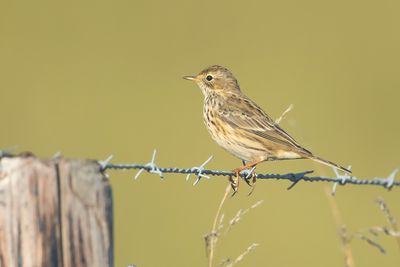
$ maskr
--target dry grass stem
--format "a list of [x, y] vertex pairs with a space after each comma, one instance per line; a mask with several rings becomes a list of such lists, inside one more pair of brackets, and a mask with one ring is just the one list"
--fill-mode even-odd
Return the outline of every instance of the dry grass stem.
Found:
[[365, 229], [360, 230], [351, 235], [351, 239], [356, 238], [360, 240], [364, 241], [368, 244], [376, 248], [382, 253], [386, 253], [386, 252], [382, 245], [379, 244], [377, 240], [382, 233], [390, 236], [394, 233], [387, 231], [390, 230], [384, 227], [374, 226], [376, 227], [372, 227]]
[[230, 267], [231, 267], [243, 260], [244, 257], [249, 253], [254, 250], [255, 250], [256, 247], [260, 245], [256, 243], [251, 244], [243, 253], [241, 253], [235, 260], [235, 261], [230, 263], [225, 266]]
[[[225, 190], [225, 192], [222, 198], [216, 213], [213, 223], [211, 233], [205, 236], [206, 248], [207, 253], [208, 251], [208, 267], [212, 267], [214, 255], [215, 245], [218, 239], [217, 223], [221, 213], [222, 207], [229, 193], [231, 188], [231, 184], [228, 184]], [[221, 225], [223, 218], [220, 218], [220, 227], [222, 224]]]
[[384, 248], [375, 240], [370, 238], [365, 235], [364, 235], [359, 232], [357, 232], [353, 234], [352, 237], [359, 239], [366, 242], [370, 245], [378, 249], [381, 253], [385, 254], [386, 252]]
[[247, 214], [250, 210], [256, 208], [263, 203], [263, 200], [261, 200], [253, 204], [250, 208], [246, 208], [243, 212], [241, 208], [236, 214], [229, 222], [229, 224], [224, 234], [225, 235], [228, 233], [232, 226], [236, 224], [241, 220], [243, 215]]
[[331, 194], [330, 188], [326, 187], [325, 188], [325, 192], [327, 197], [330, 204], [331, 210], [336, 223], [337, 227], [339, 230], [339, 235], [341, 242], [341, 247], [344, 255], [345, 261], [345, 266], [348, 267], [355, 267], [354, 258], [351, 250], [350, 243], [350, 238], [348, 237], [347, 228], [345, 224], [343, 224], [341, 216], [336, 202], [334, 198]]
[[391, 228], [376, 226], [360, 230], [350, 235], [347, 231], [346, 225], [343, 224], [340, 215], [339, 210], [336, 203], [334, 199], [330, 194], [328, 188], [325, 188], [326, 194], [329, 200], [331, 207], [332, 212], [334, 216], [336, 223], [340, 229], [339, 234], [341, 241], [342, 247], [345, 257], [345, 266], [352, 267], [354, 266], [354, 262], [352, 254], [350, 247], [350, 242], [355, 238], [361, 240], [374, 247], [384, 254], [386, 252], [382, 245], [381, 246], [377, 240], [380, 234], [384, 234], [396, 238], [400, 250], [400, 232], [396, 229], [398, 229], [397, 221], [395, 219], [392, 215], [388, 207], [382, 198], [377, 199], [377, 203], [384, 214], [391, 227]]
[[399, 250], [400, 250], [400, 239], [398, 227], [396, 219], [392, 215], [389, 208], [388, 207], [383, 198], [378, 198], [377, 203], [380, 209], [381, 209], [385, 216], [392, 229], [386, 230], [386, 232], [385, 233], [391, 236], [395, 236]]
[[222, 266], [231, 267], [240, 262], [245, 256], [256, 248], [260, 244], [253, 243], [253, 244], [249, 246], [246, 250], [235, 259], [236, 260], [232, 262], [232, 259], [230, 258], [223, 259], [219, 265], [217, 266], [220, 267], [224, 267]]
[[[215, 250], [216, 245], [221, 235], [221, 230], [223, 229], [224, 213], [221, 214], [222, 208], [225, 201], [229, 193], [231, 188], [229, 183], [218, 207], [217, 212], [214, 219], [211, 232], [205, 235], [204, 237], [206, 245], [206, 250], [208, 257], [208, 266], [212, 267], [214, 258]], [[248, 213], [252, 209], [256, 208], [262, 204], [263, 200], [260, 200], [248, 208], [244, 210], [240, 209], [236, 214], [229, 222], [227, 230], [225, 232], [225, 236], [230, 228], [241, 220], [242, 216]], [[229, 258], [224, 259], [218, 266], [232, 266], [239, 261], [259, 244], [253, 244], [248, 247], [246, 251], [241, 254], [234, 262]]]
[[366, 229], [365, 231], [368, 231], [371, 235], [376, 236], [377, 236], [382, 233], [389, 236], [394, 237], [400, 237], [400, 232], [393, 231], [393, 230], [386, 227], [376, 226]]
[[233, 261], [229, 258], [226, 258], [222, 260], [218, 265], [218, 267], [221, 267], [226, 266], [232, 262]]
[[223, 225], [224, 215], [223, 213], [220, 217], [219, 223], [219, 227], [222, 227]]
[[275, 120], [275, 123], [278, 124], [280, 123], [287, 113], [291, 111], [293, 108], [293, 104], [291, 104], [282, 114], [280, 117]]

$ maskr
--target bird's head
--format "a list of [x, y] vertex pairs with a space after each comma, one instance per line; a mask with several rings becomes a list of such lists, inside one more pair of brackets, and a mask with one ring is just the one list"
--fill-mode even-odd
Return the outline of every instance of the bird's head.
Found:
[[182, 78], [193, 81], [199, 86], [205, 97], [213, 92], [218, 94], [235, 93], [240, 93], [240, 88], [238, 83], [236, 79], [233, 75], [227, 68], [218, 65], [214, 65], [205, 69], [195, 76], [186, 76]]

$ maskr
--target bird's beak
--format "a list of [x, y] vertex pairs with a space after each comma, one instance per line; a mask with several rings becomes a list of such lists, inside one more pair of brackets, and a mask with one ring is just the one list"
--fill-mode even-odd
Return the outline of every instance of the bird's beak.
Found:
[[183, 79], [194, 81], [198, 79], [197, 78], [196, 76], [184, 76]]

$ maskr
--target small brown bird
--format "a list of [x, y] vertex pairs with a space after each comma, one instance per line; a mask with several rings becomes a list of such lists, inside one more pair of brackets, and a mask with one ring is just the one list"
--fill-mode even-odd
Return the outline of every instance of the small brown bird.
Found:
[[203, 116], [205, 124], [211, 136], [219, 145], [232, 154], [242, 160], [246, 164], [233, 170], [239, 180], [239, 173], [244, 170], [254, 167], [261, 162], [270, 160], [293, 159], [311, 159], [318, 162], [341, 170], [350, 174], [351, 171], [334, 163], [316, 156], [301, 146], [263, 111], [258, 105], [243, 94], [236, 79], [230, 71], [222, 66], [215, 65], [205, 69], [195, 76], [185, 76], [184, 79], [195, 81], [200, 88], [204, 96]]

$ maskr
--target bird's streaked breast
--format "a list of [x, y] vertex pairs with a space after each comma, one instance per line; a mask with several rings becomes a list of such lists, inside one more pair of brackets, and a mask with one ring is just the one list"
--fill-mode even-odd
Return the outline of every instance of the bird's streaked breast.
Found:
[[226, 150], [235, 156], [243, 160], [250, 161], [257, 159], [266, 159], [268, 156], [268, 150], [257, 137], [250, 135], [241, 129], [228, 124], [225, 122], [218, 111], [220, 104], [218, 98], [214, 97], [206, 98], [203, 109], [204, 121], [206, 127], [214, 141], [215, 141]]

